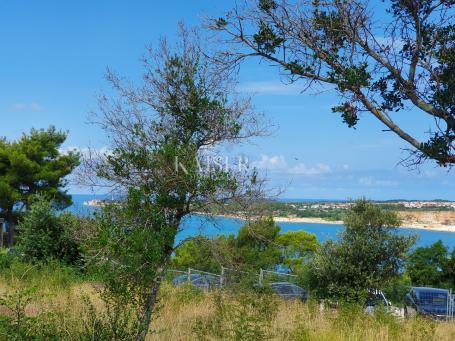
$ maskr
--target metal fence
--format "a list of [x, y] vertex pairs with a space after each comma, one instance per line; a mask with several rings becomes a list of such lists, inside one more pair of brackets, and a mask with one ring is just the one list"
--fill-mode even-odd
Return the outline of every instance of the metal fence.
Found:
[[296, 284], [297, 280], [298, 277], [295, 275], [279, 272], [270, 271], [266, 270], [260, 269], [258, 280], [258, 284], [261, 286], [266, 285], [272, 282], [288, 282]]
[[222, 267], [221, 269], [222, 287], [228, 287], [238, 285], [243, 283], [244, 284], [251, 283], [249, 284], [256, 282], [257, 274], [250, 272], [240, 270], [226, 267]]
[[452, 292], [452, 289], [449, 289], [447, 300], [447, 312], [446, 319], [449, 321], [453, 321], [454, 319], [455, 301], [455, 296]]
[[185, 282], [190, 282], [201, 288], [205, 288], [209, 289], [215, 287], [229, 287], [241, 284], [265, 286], [273, 282], [284, 282], [297, 283], [297, 276], [290, 274], [260, 269], [259, 272], [249, 272], [226, 267], [222, 267], [220, 273], [213, 273], [190, 268], [183, 270], [169, 269], [164, 277], [167, 280], [176, 284], [181, 284]]
[[[169, 269], [164, 278], [176, 285], [188, 282], [193, 284], [199, 288], [207, 291], [216, 288], [224, 288], [233, 287], [240, 284], [255, 286], [268, 286], [273, 283], [280, 282], [285, 282], [298, 284], [298, 276], [291, 274], [261, 269], [257, 272], [250, 272], [224, 267], [222, 267], [220, 273], [215, 273], [189, 268], [185, 270], [181, 270]], [[447, 300], [446, 321], [454, 321], [455, 305], [455, 296], [451, 288], [447, 293]], [[404, 317], [404, 308], [392, 307], [396, 309], [392, 311], [393, 315]], [[378, 295], [381, 291], [372, 289], [371, 293]]]
[[168, 269], [164, 277], [167, 280], [171, 282], [176, 285], [181, 284], [188, 282], [194, 284], [198, 287], [205, 290], [210, 290], [211, 288], [223, 286], [222, 276], [220, 274], [212, 273], [191, 268], [189, 268], [184, 271], [182, 270]]

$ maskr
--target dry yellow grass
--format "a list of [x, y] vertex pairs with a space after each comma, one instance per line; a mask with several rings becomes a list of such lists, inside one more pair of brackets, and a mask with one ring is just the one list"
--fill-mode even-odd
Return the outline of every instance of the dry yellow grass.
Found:
[[[297, 301], [277, 300], [277, 311], [268, 329], [269, 339], [274, 340], [367, 340], [400, 340], [404, 341], [425, 340], [445, 340], [450, 341], [455, 340], [455, 323], [437, 322], [423, 319], [397, 320], [391, 316], [377, 319], [360, 313], [350, 313], [342, 314], [333, 310], [320, 311], [317, 305], [310, 306]], [[164, 303], [157, 318], [153, 322], [153, 330], [149, 335], [148, 340], [196, 340], [195, 335], [192, 330], [197, 319], [211, 318], [216, 312], [214, 305], [213, 294], [205, 294], [203, 297], [183, 303], [174, 295]], [[209, 337], [210, 341], [219, 339]], [[226, 301], [231, 297], [227, 296]]]
[[[353, 312], [341, 312], [332, 310], [320, 311], [316, 304], [310, 305], [295, 301], [286, 301], [272, 298], [272, 302], [276, 307], [272, 319], [266, 326], [267, 340], [350, 340], [398, 340], [402, 341], [427, 340], [455, 340], [455, 323], [436, 322], [427, 320], [396, 320], [390, 317], [376, 318]], [[194, 333], [194, 325], [199, 321], [209, 324], [212, 318], [218, 313], [215, 303], [216, 293], [201, 294], [184, 288], [178, 289], [172, 288], [168, 285], [164, 285], [161, 295], [161, 300], [159, 312], [155, 318], [147, 340], [153, 341], [158, 340], [197, 340], [199, 336]], [[75, 284], [69, 289], [56, 292], [51, 295], [46, 295], [27, 306], [27, 314], [35, 315], [45, 311], [58, 311], [64, 317], [60, 319], [61, 328], [71, 333], [75, 324], [79, 325], [86, 313], [86, 306], [83, 301], [82, 297], [89, 296], [95, 307], [102, 310], [103, 306], [95, 286], [89, 283]], [[226, 306], [242, 307], [243, 302], [228, 294], [224, 293], [217, 296], [222, 297]], [[209, 333], [205, 336], [207, 340], [229, 340], [231, 337], [217, 337]], [[0, 284], [0, 292], [6, 292], [12, 289], [4, 284]], [[252, 310], [248, 307], [240, 311], [244, 314], [249, 314]], [[232, 321], [222, 320], [234, 328]], [[6, 309], [0, 310], [0, 314], [8, 313]]]

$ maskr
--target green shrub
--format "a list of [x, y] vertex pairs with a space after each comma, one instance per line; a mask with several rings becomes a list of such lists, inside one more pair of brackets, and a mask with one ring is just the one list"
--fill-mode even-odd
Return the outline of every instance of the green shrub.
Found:
[[77, 218], [68, 213], [58, 216], [56, 210], [52, 207], [52, 203], [40, 198], [31, 207], [30, 211], [23, 217], [18, 226], [18, 248], [27, 260], [40, 261], [48, 260], [52, 258], [58, 259], [68, 264], [77, 264], [81, 257], [78, 243], [72, 237], [72, 231], [76, 228]]
[[0, 281], [7, 285], [11, 285], [18, 281], [28, 286], [36, 287], [40, 293], [50, 293], [58, 290], [62, 291], [70, 290], [73, 284], [80, 282], [87, 279], [87, 276], [81, 273], [75, 269], [67, 265], [61, 263], [55, 260], [51, 260], [45, 263], [42, 262], [28, 263], [14, 257], [9, 264], [9, 267], [0, 273]]
[[311, 264], [310, 277], [311, 287], [318, 297], [356, 303], [363, 302], [366, 297], [368, 288], [383, 288], [400, 276], [407, 253], [415, 241], [415, 236], [404, 236], [396, 233], [397, 228], [401, 223], [397, 215], [392, 212], [382, 210], [379, 206], [364, 199], [355, 202], [346, 213], [344, 220], [345, 230], [340, 234], [339, 239], [326, 241], [317, 252]]
[[216, 338], [230, 340], [241, 340], [252, 341], [267, 340], [272, 337], [270, 330], [271, 323], [277, 312], [277, 302], [275, 298], [268, 295], [263, 295], [248, 291], [242, 291], [226, 295], [220, 292], [215, 293], [213, 297], [215, 309], [215, 312], [207, 318], [199, 318], [195, 320], [192, 330], [199, 340], [203, 340]]
[[81, 248], [79, 244], [78, 238], [76, 238], [76, 234], [86, 222], [83, 218], [78, 217], [73, 214], [68, 212], [65, 212], [59, 216], [60, 236], [57, 251], [56, 258], [68, 264], [75, 265], [79, 265], [82, 259], [81, 252]]
[[89, 299], [86, 296], [84, 299], [87, 310], [87, 314], [84, 319], [82, 331], [74, 339], [80, 340], [107, 341], [124, 341], [135, 340], [139, 324], [139, 316], [137, 316], [134, 309], [126, 303], [121, 301], [105, 300], [104, 301], [106, 309], [103, 311], [98, 311]]
[[193, 301], [197, 301], [201, 300], [204, 296], [204, 292], [199, 288], [192, 284], [187, 282], [179, 286], [174, 292], [174, 293], [176, 300], [182, 304]]
[[57, 322], [55, 313], [49, 312], [44, 312], [34, 316], [30, 316], [26, 314], [26, 307], [38, 299], [37, 291], [37, 287], [28, 286], [16, 281], [9, 292], [0, 296], [0, 306], [9, 311], [9, 315], [0, 315], [0, 340], [16, 341], [41, 341], [43, 340], [54, 341], [62, 340], [64, 335]]
[[0, 251], [0, 271], [5, 270], [10, 268], [12, 263], [14, 259], [14, 257], [6, 253], [1, 252], [1, 249]]

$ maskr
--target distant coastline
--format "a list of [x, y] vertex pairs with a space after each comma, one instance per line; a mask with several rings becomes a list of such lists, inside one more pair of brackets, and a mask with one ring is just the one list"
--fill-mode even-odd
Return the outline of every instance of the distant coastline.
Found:
[[[405, 220], [403, 220], [403, 225], [399, 228], [406, 228], [427, 230], [434, 231], [455, 232], [455, 225], [445, 225], [438, 222], [422, 223], [411, 221]], [[303, 218], [293, 217], [292, 218], [286, 217], [273, 217], [276, 222], [304, 223], [312, 223], [335, 224], [343, 224], [343, 221], [335, 221], [325, 220], [321, 218], [313, 217], [315, 218], [307, 217]]]
[[[424, 230], [428, 231], [455, 232], [455, 211], [436, 211], [431, 209], [427, 211], [407, 211], [399, 210], [397, 211], [403, 222], [400, 228]], [[293, 223], [329, 224], [332, 225], [343, 225], [343, 221], [339, 220], [331, 220], [318, 217], [295, 217], [276, 214], [272, 216], [276, 222]], [[72, 195], [77, 203], [74, 207], [98, 208], [106, 202], [113, 200], [107, 195]], [[213, 216], [244, 220], [241, 214], [213, 214]], [[341, 200], [333, 203], [336, 205], [345, 205]], [[197, 212], [194, 214], [204, 215], [208, 215], [202, 212]], [[412, 201], [409, 201], [410, 205], [414, 205]], [[307, 202], [309, 199], [305, 199]], [[438, 203], [436, 200], [434, 203]]]
[[[455, 225], [445, 225], [438, 222], [426, 223], [422, 223], [413, 221], [409, 221], [405, 219], [402, 225], [398, 228], [414, 229], [430, 231], [455, 232]], [[338, 221], [326, 220], [322, 218], [314, 217], [288, 217], [274, 216], [273, 218], [275, 222], [298, 223], [330, 224], [337, 225], [343, 225], [343, 221]], [[213, 216], [243, 220], [245, 219], [239, 215], [228, 214], [213, 214]], [[206, 213], [199, 212], [195, 214], [204, 215], [209, 215]]]

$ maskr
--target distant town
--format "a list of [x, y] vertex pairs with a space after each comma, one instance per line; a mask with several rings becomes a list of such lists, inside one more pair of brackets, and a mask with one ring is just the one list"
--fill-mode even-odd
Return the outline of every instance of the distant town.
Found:
[[[455, 201], [435, 200], [426, 201], [416, 200], [392, 200], [388, 201], [375, 201], [378, 205], [399, 209], [426, 209], [426, 208], [434, 210], [455, 210]], [[327, 210], [334, 209], [346, 209], [350, 207], [352, 203], [348, 201], [342, 202], [322, 201], [320, 202], [316, 202], [286, 203], [291, 207], [298, 210], [315, 209]]]
[[[345, 213], [354, 203], [350, 201], [321, 200], [317, 201], [304, 200], [298, 201], [289, 199], [287, 200], [269, 200], [256, 203], [253, 207], [249, 207], [248, 210], [234, 203], [228, 203], [221, 207], [215, 206], [210, 209], [211, 213], [221, 215], [240, 217], [247, 215], [252, 212], [257, 216], [273, 216], [276, 221], [299, 222], [313, 222], [342, 223]], [[396, 212], [402, 220], [402, 226], [445, 231], [455, 231], [455, 201], [435, 199], [436, 200], [399, 200], [373, 201], [384, 209]]]

